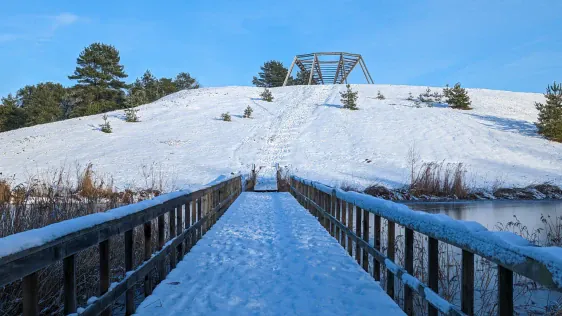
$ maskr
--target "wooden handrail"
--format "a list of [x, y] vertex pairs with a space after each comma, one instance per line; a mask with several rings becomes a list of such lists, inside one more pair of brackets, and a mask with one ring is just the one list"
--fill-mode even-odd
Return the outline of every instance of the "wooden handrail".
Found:
[[[346, 246], [344, 235], [348, 237], [347, 248], [351, 256], [353, 240], [357, 246], [374, 257], [374, 278], [380, 280], [380, 264], [385, 265], [389, 273], [386, 279], [388, 293], [391, 297], [394, 293], [393, 274], [409, 288], [405, 293], [405, 311], [411, 313], [412, 307], [411, 303], [412, 297], [410, 289], [428, 301], [428, 315], [436, 315], [438, 310], [447, 315], [472, 315], [474, 311], [474, 254], [498, 264], [498, 293], [502, 298], [499, 302], [499, 315], [513, 315], [513, 302], [507, 302], [505, 298], [513, 297], [513, 271], [556, 291], [562, 291], [562, 289], [552, 276], [562, 274], [562, 267], [549, 265], [507, 247], [500, 247], [494, 251], [485, 250], [470, 242], [476, 239], [466, 235], [464, 241], [446, 236], [455, 236], [442, 231], [439, 233], [432, 229], [440, 224], [435, 220], [435, 226], [418, 224], [403, 214], [375, 207], [369, 202], [381, 200], [363, 194], [346, 192], [315, 182], [291, 176], [291, 193], [308, 209], [323, 222], [327, 219], [342, 231], [341, 242], [342, 246]], [[438, 245], [440, 241], [462, 249], [461, 309], [438, 296]], [[411, 275], [413, 255], [410, 253], [413, 241], [411, 235], [415, 231], [428, 236], [428, 285], [424, 284]], [[405, 227], [406, 269], [394, 263], [393, 250], [385, 256], [380, 250], [380, 217], [388, 220], [388, 249], [394, 250], [394, 224]], [[363, 225], [363, 236], [360, 227], [362, 210], [375, 215], [374, 231], [375, 241], [373, 246], [368, 243], [369, 230]], [[324, 207], [322, 202], [327, 196], [336, 201]], [[356, 250], [356, 259], [360, 265], [359, 250]], [[346, 205], [349, 212], [346, 219]], [[512, 260], [518, 258], [523, 260]]]
[[[137, 282], [149, 279], [152, 271], [158, 268], [161, 281], [165, 276], [167, 270], [164, 265], [166, 257], [170, 256], [170, 269], [175, 267], [177, 258], [181, 259], [184, 252], [183, 244], [186, 243], [186, 249], [190, 249], [215, 222], [242, 191], [242, 178], [238, 176], [197, 191], [173, 194], [169, 199], [155, 198], [159, 203], [148, 201], [139, 202], [135, 206], [151, 205], [120, 217], [76, 230], [40, 245], [28, 247], [0, 258], [0, 288], [23, 278], [23, 297], [24, 315], [36, 315], [38, 311], [38, 296], [37, 271], [46, 268], [60, 260], [64, 260], [64, 314], [76, 313], [75, 253], [100, 245], [100, 297], [82, 312], [86, 315], [96, 315], [108, 310], [118, 297], [127, 292], [126, 301], [126, 314], [134, 314], [134, 307], [132, 287]], [[109, 238], [125, 233], [125, 258], [127, 274], [122, 281], [109, 288]], [[144, 254], [145, 261], [135, 269], [132, 260], [133, 247], [132, 240], [132, 232], [135, 227], [144, 226], [145, 241], [151, 239], [150, 222], [158, 218], [158, 240], [159, 248], [154, 255], [151, 248], [145, 245]], [[164, 238], [164, 217], [168, 214], [170, 240], [166, 244]], [[22, 232], [17, 238], [31, 236], [34, 232]], [[152, 284], [145, 285], [145, 293], [150, 293]], [[183, 222], [183, 211], [185, 211], [186, 224], [184, 229]], [[72, 219], [59, 224], [73, 221]]]

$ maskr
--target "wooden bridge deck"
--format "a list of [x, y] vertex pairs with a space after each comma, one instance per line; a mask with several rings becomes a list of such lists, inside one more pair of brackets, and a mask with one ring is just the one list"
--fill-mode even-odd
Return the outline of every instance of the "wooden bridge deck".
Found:
[[239, 315], [257, 314], [271, 315], [350, 314], [399, 315], [404, 313], [395, 302], [385, 293], [374, 279], [360, 267], [310, 213], [303, 208], [289, 193], [262, 193], [248, 192], [241, 195], [168, 276], [136, 310], [139, 315], [175, 315], [194, 314]]

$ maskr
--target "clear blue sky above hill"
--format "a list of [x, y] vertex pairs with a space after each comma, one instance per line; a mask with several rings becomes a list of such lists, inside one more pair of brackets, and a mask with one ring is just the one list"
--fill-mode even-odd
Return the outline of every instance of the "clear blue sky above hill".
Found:
[[[158, 77], [171, 76], [183, 71], [189, 72], [205, 86], [248, 85], [265, 60], [282, 60], [288, 67], [295, 54], [319, 51], [345, 51], [363, 54], [375, 83], [438, 86], [459, 81], [467, 87], [536, 92], [543, 92], [547, 84], [555, 80], [562, 81], [562, 0], [477, 0], [393, 1], [389, 0], [231, 1], [118, 1], [100, 0], [93, 2], [57, 0], [21, 0], [2, 3], [0, 15], [0, 95], [5, 95], [27, 84], [49, 81], [72, 85], [67, 76], [73, 72], [77, 56], [84, 47], [97, 40], [118, 47], [130, 83], [148, 68]], [[355, 75], [352, 82], [363, 83], [360, 76]]]

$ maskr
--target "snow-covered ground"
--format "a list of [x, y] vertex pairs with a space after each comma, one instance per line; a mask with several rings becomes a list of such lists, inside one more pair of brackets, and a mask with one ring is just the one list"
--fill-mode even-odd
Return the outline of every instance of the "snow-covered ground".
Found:
[[400, 308], [381, 288], [368, 273], [364, 272], [338, 243], [289, 193], [242, 193], [225, 214], [195, 246], [169, 275], [137, 309], [137, 315], [313, 315], [404, 315]]
[[[562, 144], [547, 141], [537, 135], [533, 123], [538, 115], [533, 102], [545, 100], [541, 94], [469, 89], [473, 111], [460, 111], [440, 106], [416, 108], [407, 98], [410, 91], [415, 96], [425, 91], [425, 87], [378, 85], [353, 85], [359, 92], [359, 111], [342, 110], [339, 92], [346, 88], [342, 85], [282, 87], [272, 89], [275, 100], [271, 103], [258, 100], [261, 88], [245, 87], [204, 88], [198, 90], [182, 91], [140, 108], [141, 123], [123, 122], [123, 111], [109, 113], [113, 134], [104, 134], [97, 128], [102, 122], [101, 115], [97, 115], [0, 133], [0, 171], [2, 177], [15, 176], [18, 183], [31, 176], [64, 166], [71, 167], [78, 161], [82, 166], [91, 162], [97, 172], [112, 175], [120, 188], [146, 185], [142, 166], [154, 166], [170, 186], [181, 187], [208, 182], [220, 175], [238, 171], [247, 172], [253, 164], [270, 167], [277, 163], [302, 176], [331, 184], [347, 184], [366, 186], [375, 182], [397, 188], [408, 181], [408, 151], [414, 145], [423, 161], [463, 162], [469, 170], [469, 185], [479, 187], [488, 187], [497, 184], [505, 186], [522, 186], [550, 181], [562, 185]], [[254, 110], [252, 119], [241, 118], [244, 110], [249, 104]], [[217, 118], [224, 112], [230, 112], [233, 122], [223, 122]], [[375, 99], [379, 89], [387, 100]]]

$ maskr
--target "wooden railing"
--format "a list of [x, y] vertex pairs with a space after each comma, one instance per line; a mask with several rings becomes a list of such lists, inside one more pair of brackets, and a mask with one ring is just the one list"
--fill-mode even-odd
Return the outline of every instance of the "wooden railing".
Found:
[[[438, 221], [421, 223], [417, 223], [403, 213], [393, 212], [393, 208], [373, 207], [375, 198], [364, 194], [344, 192], [322, 184], [292, 176], [291, 181], [291, 192], [300, 203], [312, 213], [352, 256], [354, 251], [356, 261], [369, 273], [369, 255], [373, 256], [373, 277], [379, 282], [381, 278], [381, 263], [386, 267], [386, 292], [393, 299], [395, 295], [395, 277], [404, 283], [404, 311], [409, 315], [413, 315], [413, 291], [427, 301], [429, 316], [437, 315], [438, 311], [446, 315], [474, 315], [474, 293], [475, 287], [474, 254], [478, 255], [497, 264], [498, 270], [498, 309], [499, 315], [505, 316], [514, 314], [513, 293], [513, 271], [549, 288], [560, 291], [560, 280], [554, 280], [553, 275], [562, 275], [562, 267], [558, 265], [548, 265], [507, 247], [486, 247], [486, 241], [478, 241], [470, 236], [450, 237], [459, 235], [453, 228], [441, 227]], [[443, 242], [462, 249], [461, 304], [460, 308], [439, 296], [439, 242]], [[427, 251], [428, 282], [425, 284], [413, 276], [414, 248], [414, 231], [428, 236]], [[395, 240], [396, 224], [404, 227], [404, 268], [395, 263]], [[388, 248], [385, 255], [381, 250], [381, 218], [385, 218], [388, 224], [386, 228]], [[374, 214], [374, 233], [370, 232], [369, 213]], [[369, 244], [369, 236], [374, 236], [374, 245]]]
[[[81, 315], [109, 315], [111, 306], [121, 295], [125, 294], [126, 314], [130, 315], [135, 312], [134, 295], [134, 286], [137, 282], [144, 281], [144, 295], [150, 295], [154, 286], [151, 283], [153, 271], [158, 270], [159, 283], [165, 278], [168, 271], [165, 260], [169, 258], [170, 271], [190, 248], [204, 235], [242, 191], [241, 177], [238, 176], [201, 190], [187, 193], [178, 192], [139, 203], [108, 211], [106, 214], [124, 214], [124, 216], [102, 222], [90, 227], [79, 227], [74, 231], [60, 236], [43, 244], [37, 245], [0, 257], [0, 288], [23, 278], [23, 315], [39, 315], [38, 305], [39, 297], [38, 271], [63, 260], [64, 314], [71, 314], [77, 312], [76, 271], [76, 257], [79, 252], [95, 246], [99, 246], [99, 298], [81, 311]], [[110, 237], [123, 234], [126, 275], [123, 279], [110, 287], [110, 262], [109, 257]], [[144, 262], [135, 268], [133, 264], [133, 233], [135, 228], [142, 225], [144, 232]], [[39, 230], [20, 233], [11, 237], [14, 240], [18, 239], [35, 238], [37, 234], [50, 229], [49, 225]], [[152, 220], [157, 220], [158, 245], [156, 251], [152, 248]], [[76, 225], [81, 218], [58, 223], [61, 224]], [[169, 240], [164, 240], [167, 229]], [[81, 223], [87, 222], [82, 218]]]

